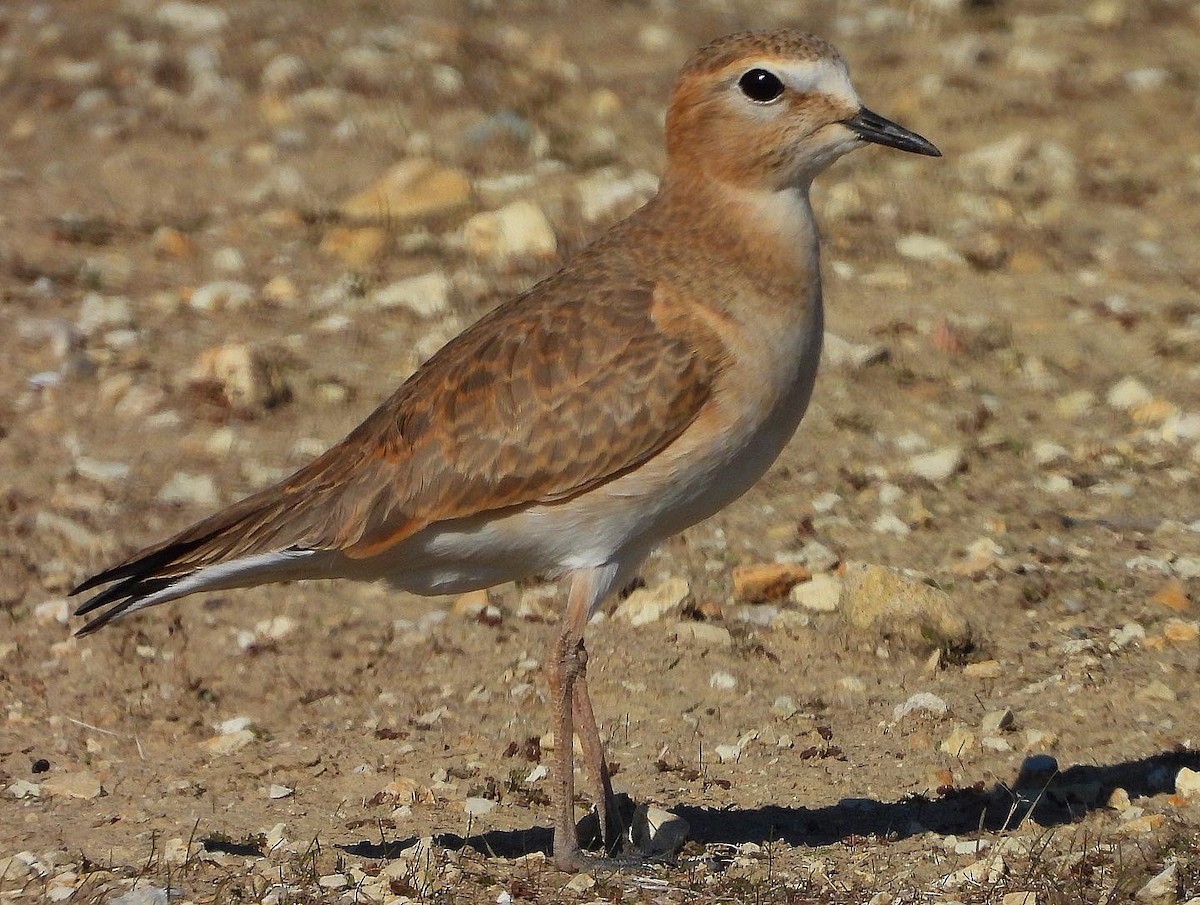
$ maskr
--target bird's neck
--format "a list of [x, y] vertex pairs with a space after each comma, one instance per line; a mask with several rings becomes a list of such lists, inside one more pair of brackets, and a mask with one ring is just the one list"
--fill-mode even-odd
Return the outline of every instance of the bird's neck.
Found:
[[683, 234], [673, 237], [691, 250], [759, 288], [768, 297], [778, 299], [809, 298], [819, 283], [819, 241], [807, 184], [783, 189], [750, 188], [709, 179], [681, 178], [668, 174], [648, 213], [658, 222], [669, 222]]

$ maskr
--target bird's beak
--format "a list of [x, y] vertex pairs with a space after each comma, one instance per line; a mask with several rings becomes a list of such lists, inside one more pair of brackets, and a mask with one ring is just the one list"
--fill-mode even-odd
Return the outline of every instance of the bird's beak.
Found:
[[855, 115], [842, 122], [863, 140], [926, 156], [940, 157], [941, 153], [931, 142], [919, 135], [863, 107]]

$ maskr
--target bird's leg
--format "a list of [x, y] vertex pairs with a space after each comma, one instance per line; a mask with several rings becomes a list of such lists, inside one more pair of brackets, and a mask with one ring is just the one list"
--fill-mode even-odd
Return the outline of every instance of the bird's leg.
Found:
[[554, 759], [556, 800], [552, 858], [561, 870], [576, 870], [587, 863], [579, 847], [574, 818], [574, 793], [573, 754], [575, 689], [583, 671], [583, 660], [580, 655], [583, 632], [592, 598], [592, 582], [589, 573], [580, 571], [572, 576], [566, 609], [548, 666], [548, 678], [554, 717]]
[[573, 711], [575, 728], [579, 736], [592, 785], [593, 796], [599, 819], [602, 840], [606, 851], [610, 855], [617, 854], [619, 842], [624, 829], [614, 797], [609, 769], [605, 759], [603, 746], [591, 702], [586, 681], [587, 651], [581, 638], [577, 650], [579, 669], [573, 696]]

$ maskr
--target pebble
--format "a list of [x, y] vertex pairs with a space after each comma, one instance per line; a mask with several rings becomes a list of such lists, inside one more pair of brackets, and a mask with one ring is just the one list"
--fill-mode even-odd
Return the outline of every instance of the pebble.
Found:
[[1164, 869], [1152, 878], [1136, 892], [1135, 897], [1138, 901], [1156, 901], [1174, 897], [1178, 887], [1177, 876], [1177, 865], [1176, 861], [1171, 861]]
[[690, 584], [682, 578], [671, 578], [654, 586], [637, 589], [619, 604], [613, 618], [628, 622], [636, 627], [658, 621], [669, 613], [683, 609], [692, 599]]
[[965, 259], [946, 241], [938, 237], [914, 233], [902, 237], [896, 241], [896, 248], [900, 256], [924, 263], [960, 265], [965, 264]]
[[236, 412], [262, 412], [291, 400], [292, 391], [285, 374], [285, 356], [273, 350], [245, 343], [229, 343], [207, 349], [200, 353], [191, 372], [191, 380], [198, 382], [208, 382], [216, 385], [220, 390], [227, 405]]
[[530, 260], [549, 260], [557, 254], [557, 240], [553, 228], [540, 207], [532, 202], [524, 200], [513, 202], [498, 210], [478, 214], [469, 219], [462, 230], [467, 249], [477, 258], [500, 270], [510, 269], [519, 262]]
[[839, 605], [843, 583], [838, 576], [826, 573], [820, 573], [813, 576], [811, 580], [794, 586], [789, 595], [791, 602], [805, 609], [816, 612], [835, 612]]
[[784, 695], [776, 698], [770, 708], [770, 713], [777, 719], [781, 721], [786, 721], [800, 712], [799, 708], [794, 699], [790, 696]]
[[347, 199], [340, 207], [340, 214], [353, 223], [400, 222], [450, 213], [466, 205], [470, 199], [471, 189], [469, 179], [459, 171], [426, 158], [410, 158], [394, 165], [370, 186]]
[[291, 797], [295, 792], [294, 788], [277, 784], [271, 784], [268, 790], [268, 797], [272, 800], [279, 800]]
[[743, 752], [742, 746], [736, 745], [723, 744], [715, 746], [715, 752], [718, 758], [721, 763], [736, 763], [740, 758]]
[[494, 800], [480, 797], [467, 797], [463, 803], [463, 810], [468, 816], [477, 817], [485, 815], [494, 810], [498, 803]]
[[903, 537], [911, 533], [909, 525], [893, 513], [883, 513], [872, 522], [872, 530], [880, 534], [890, 534]]
[[253, 731], [247, 728], [243, 728], [231, 733], [222, 733], [205, 741], [201, 745], [211, 754], [221, 756], [236, 753], [255, 741], [256, 737]]
[[671, 858], [680, 851], [686, 842], [690, 833], [690, 826], [685, 819], [671, 812], [652, 805], [639, 805], [632, 820], [631, 837], [636, 847], [643, 856], [649, 858]]
[[349, 885], [349, 879], [343, 874], [335, 874], [325, 875], [318, 878], [317, 882], [319, 887], [323, 889], [330, 889], [332, 890], [341, 889]]
[[239, 311], [249, 305], [255, 299], [255, 292], [252, 286], [244, 282], [232, 280], [217, 280], [202, 285], [193, 291], [187, 301], [188, 306], [194, 310], [210, 313]]
[[1003, 858], [998, 855], [992, 855], [954, 872], [942, 878], [936, 885], [942, 889], [956, 889], [964, 887], [975, 888], [984, 885], [996, 885], [1007, 873], [1007, 866]]
[[985, 714], [980, 723], [980, 733], [986, 736], [993, 736], [1002, 731], [1011, 730], [1015, 723], [1015, 717], [1013, 712], [1009, 707], [999, 710], [990, 711]]
[[677, 624], [674, 630], [677, 640], [690, 642], [713, 647], [730, 647], [732, 643], [732, 636], [728, 629], [707, 622], [685, 621]]
[[1038, 905], [1038, 893], [1031, 891], [1016, 891], [1003, 894], [1001, 901], [1001, 905]]
[[189, 505], [207, 508], [213, 508], [220, 503], [220, 495], [212, 476], [205, 474], [196, 474], [180, 471], [174, 474], [159, 490], [157, 498], [160, 502], [176, 505]]
[[575, 191], [581, 214], [586, 223], [611, 222], [619, 217], [628, 215], [652, 196], [658, 189], [658, 178], [641, 170], [626, 178], [620, 178], [610, 170], [603, 170], [588, 176], [576, 183]]
[[1004, 673], [1001, 664], [995, 660], [988, 660], [966, 665], [963, 670], [963, 675], [968, 678], [987, 679], [993, 679], [998, 678]]
[[[23, 779], [17, 779], [7, 787], [8, 792], [16, 799], [20, 800], [30, 798], [35, 798], [40, 797], [41, 791], [40, 785]], [[5, 863], [0, 860], [0, 864]]]
[[1132, 803], [1128, 791], [1120, 787], [1116, 787], [1110, 794], [1106, 803], [1108, 807], [1122, 813], [1130, 809]]
[[925, 453], [919, 454], [908, 459], [907, 470], [914, 475], [936, 485], [944, 482], [965, 468], [965, 458], [962, 448], [958, 446], [948, 446]]
[[781, 598], [785, 596], [799, 583], [808, 581], [812, 577], [809, 569], [801, 565], [778, 563], [759, 563], [734, 567], [732, 578], [734, 599], [742, 603], [753, 604]]
[[451, 279], [444, 273], [436, 271], [394, 282], [372, 294], [371, 299], [374, 306], [385, 310], [400, 307], [405, 309], [419, 317], [430, 318], [449, 313], [450, 307]]
[[1105, 397], [1109, 406], [1121, 410], [1130, 410], [1150, 402], [1153, 398], [1152, 393], [1135, 377], [1125, 377], [1110, 388]]
[[[1058, 733], [1048, 730], [1030, 728], [1025, 731], [1024, 751], [1029, 752], [1051, 750], [1057, 746], [1059, 740]], [[1057, 769], [1057, 764], [1053, 758], [1046, 758], [1053, 766], [1049, 768], [1049, 773]], [[1027, 764], [1036, 759], [1028, 757]]]
[[90, 336], [109, 329], [128, 327], [134, 323], [131, 304], [127, 298], [118, 296], [108, 297], [96, 292], [86, 294], [82, 302], [76, 322], [76, 326], [83, 335]]
[[886, 360], [890, 356], [887, 347], [881, 343], [861, 344], [853, 343], [827, 330], [824, 334], [822, 351], [823, 363], [829, 366], [855, 371]]
[[596, 881], [589, 873], [578, 873], [571, 878], [563, 887], [578, 895], [582, 895], [592, 889], [596, 885]]
[[959, 757], [974, 747], [975, 743], [975, 735], [966, 726], [958, 726], [953, 729], [950, 734], [939, 746], [939, 750], [953, 757]]
[[914, 649], [927, 649], [931, 646], [958, 649], [967, 648], [973, 636], [972, 629], [953, 598], [945, 592], [894, 570], [874, 564], [846, 563], [840, 606], [847, 627], [859, 633], [897, 642]]
[[729, 673], [724, 671], [716, 671], [711, 674], [709, 680], [709, 687], [720, 690], [734, 690], [738, 683], [736, 677]]
[[1200, 799], [1200, 772], [1191, 769], [1183, 766], [1175, 776], [1175, 792], [1179, 795], [1191, 799]]
[[79, 772], [59, 774], [48, 778], [41, 783], [41, 790], [52, 796], [87, 800], [96, 798], [103, 794], [103, 790], [100, 779], [90, 772]]
[[210, 37], [220, 32], [228, 25], [229, 17], [225, 11], [209, 3], [189, 2], [182, 0], [168, 0], [158, 6], [154, 16], [156, 21], [186, 37], [199, 38]]
[[171, 898], [180, 896], [182, 891], [173, 887], [169, 889], [155, 886], [144, 886], [113, 897], [108, 900], [108, 905], [167, 905]]
[[893, 713], [893, 721], [899, 722], [910, 715], [927, 716], [939, 719], [943, 718], [951, 711], [948, 703], [942, 698], [930, 692], [918, 692], [909, 697], [904, 703], [896, 706]]

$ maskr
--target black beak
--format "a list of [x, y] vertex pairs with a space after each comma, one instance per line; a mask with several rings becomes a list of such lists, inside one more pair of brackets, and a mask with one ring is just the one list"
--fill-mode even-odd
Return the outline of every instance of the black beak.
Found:
[[863, 107], [852, 117], [842, 123], [858, 134], [861, 139], [913, 153], [934, 157], [940, 157], [941, 153], [933, 144], [921, 136]]

